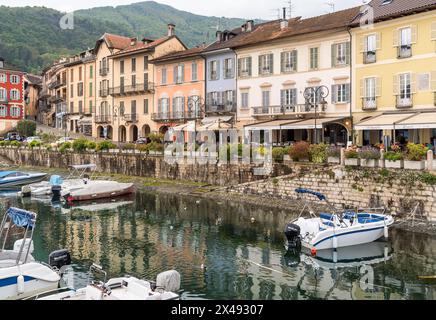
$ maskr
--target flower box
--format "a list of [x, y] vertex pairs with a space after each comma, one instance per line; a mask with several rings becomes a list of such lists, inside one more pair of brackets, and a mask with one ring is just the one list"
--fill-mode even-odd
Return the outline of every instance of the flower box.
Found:
[[339, 164], [340, 162], [340, 158], [338, 157], [328, 157], [328, 160], [327, 158], [328, 163], [330, 163]]
[[345, 165], [348, 166], [359, 166], [360, 164], [360, 159], [356, 158], [348, 158], [350, 159], [345, 159]]
[[375, 159], [360, 159], [360, 165], [363, 167], [369, 167], [373, 168], [378, 166], [378, 164], [379, 160]]
[[385, 160], [385, 167], [388, 168], [398, 169], [402, 169], [404, 165], [404, 161], [402, 160], [393, 161], [389, 160]]
[[411, 161], [405, 160], [404, 163], [404, 169], [413, 170], [424, 170], [425, 168], [425, 162], [424, 160], [420, 161]]

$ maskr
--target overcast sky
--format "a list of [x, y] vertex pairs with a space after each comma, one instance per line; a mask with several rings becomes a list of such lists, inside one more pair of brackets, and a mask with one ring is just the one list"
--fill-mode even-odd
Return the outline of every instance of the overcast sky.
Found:
[[[277, 19], [278, 14], [277, 9], [288, 5], [289, 0], [191, 0], [158, 0], [157, 2], [168, 4], [178, 9], [188, 11], [193, 13], [211, 16], [218, 16], [248, 18], [259, 18], [267, 20]], [[0, 5], [15, 6], [44, 6], [68, 12], [80, 9], [103, 6], [114, 6], [128, 4], [141, 1], [127, 0], [77, 0], [71, 1], [47, 0], [43, 1], [39, 0], [0, 0]], [[332, 11], [332, 7], [326, 3], [334, 4], [335, 10], [339, 10], [362, 4], [363, 0], [292, 0], [294, 16], [300, 15], [304, 17], [327, 13]]]

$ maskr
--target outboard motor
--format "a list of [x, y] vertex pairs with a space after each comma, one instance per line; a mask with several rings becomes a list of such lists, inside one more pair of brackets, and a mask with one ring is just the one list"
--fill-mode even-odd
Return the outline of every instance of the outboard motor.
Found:
[[57, 267], [55, 268], [60, 269], [64, 266], [72, 264], [71, 263], [71, 257], [69, 251], [65, 249], [61, 249], [53, 252], [49, 255], [49, 265], [52, 267]]
[[59, 202], [61, 198], [61, 193], [62, 187], [59, 185], [53, 185], [51, 191], [52, 189], [52, 202]]
[[23, 186], [21, 190], [22, 197], [25, 198], [31, 197], [31, 190], [30, 186], [26, 185], [27, 186]]
[[162, 290], [169, 291], [174, 293], [180, 290], [181, 277], [179, 273], [180, 272], [178, 272], [174, 270], [170, 270], [159, 274], [157, 277], [156, 282], [156, 289], [158, 290]]
[[288, 223], [285, 228], [284, 232], [287, 239], [287, 246], [288, 250], [295, 249], [299, 250], [300, 248], [301, 250], [301, 234], [300, 236], [301, 229], [298, 225], [290, 223]]

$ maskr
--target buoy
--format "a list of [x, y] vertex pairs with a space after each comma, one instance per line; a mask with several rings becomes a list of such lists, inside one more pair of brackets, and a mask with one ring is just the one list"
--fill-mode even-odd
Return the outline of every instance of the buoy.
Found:
[[337, 235], [334, 235], [333, 240], [333, 248], [336, 249], [338, 248], [338, 240], [336, 236]]
[[200, 200], [198, 200], [197, 199], [196, 204], [199, 204], [200, 202]]
[[23, 186], [21, 191], [22, 193], [22, 197], [31, 197], [31, 190], [30, 186]]
[[333, 262], [336, 263], [337, 263], [338, 259], [338, 255], [337, 250], [334, 250], [333, 253]]
[[317, 249], [313, 247], [311, 250], [311, 254], [312, 256], [316, 256], [317, 252]]
[[204, 264], [201, 264], [200, 268], [201, 266], [201, 269], [205, 269], [206, 268]]
[[173, 230], [173, 226], [170, 226], [170, 230]]
[[23, 294], [24, 292], [24, 277], [21, 275], [20, 274], [17, 278], [17, 290], [18, 294]]
[[388, 228], [386, 224], [384, 227], [384, 235], [385, 239], [388, 239], [389, 235]]
[[255, 218], [253, 216], [251, 219], [251, 223], [254, 223], [255, 222]]

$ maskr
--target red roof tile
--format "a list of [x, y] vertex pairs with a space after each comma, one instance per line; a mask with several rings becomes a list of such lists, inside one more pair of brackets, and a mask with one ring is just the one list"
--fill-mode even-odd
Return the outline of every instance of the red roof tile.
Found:
[[169, 61], [174, 60], [189, 58], [193, 57], [200, 56], [203, 51], [206, 48], [202, 47], [197, 47], [181, 51], [173, 52], [163, 56], [157, 58], [150, 61], [152, 63], [157, 63]]

